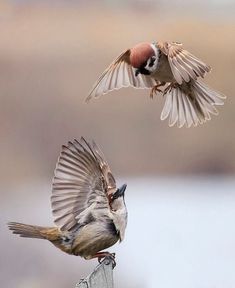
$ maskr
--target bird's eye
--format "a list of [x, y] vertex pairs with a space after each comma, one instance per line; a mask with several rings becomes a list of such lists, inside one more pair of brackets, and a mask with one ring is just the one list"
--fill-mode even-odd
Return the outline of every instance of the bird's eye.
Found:
[[148, 66], [151, 67], [154, 65], [156, 58], [157, 57], [153, 56], [149, 59], [149, 63]]

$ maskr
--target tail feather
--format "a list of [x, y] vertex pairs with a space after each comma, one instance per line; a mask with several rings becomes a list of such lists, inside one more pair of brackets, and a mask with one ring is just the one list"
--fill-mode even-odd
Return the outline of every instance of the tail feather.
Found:
[[42, 231], [46, 229], [43, 227], [37, 226], [24, 224], [15, 222], [9, 222], [8, 225], [9, 229], [14, 232], [12, 233], [14, 234], [18, 234], [22, 237], [31, 238], [35, 238], [44, 239], [46, 238], [44, 233]]
[[192, 81], [192, 80], [188, 83], [184, 83], [181, 85], [177, 85], [168, 90], [165, 95], [166, 99], [161, 115], [161, 120], [166, 120], [164, 119], [169, 118], [169, 126], [173, 126], [177, 123], [178, 127], [183, 127], [185, 124], [188, 128], [193, 125], [196, 126], [205, 122], [211, 119], [211, 114], [215, 115], [219, 114], [215, 106], [224, 104], [223, 100], [227, 97], [213, 90], [201, 81]]

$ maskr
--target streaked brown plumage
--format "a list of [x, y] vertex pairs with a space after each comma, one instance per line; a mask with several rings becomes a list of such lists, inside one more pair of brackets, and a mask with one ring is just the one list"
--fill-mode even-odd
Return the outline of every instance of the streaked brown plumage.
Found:
[[62, 146], [62, 150], [57, 163], [53, 180], [51, 202], [53, 214], [57, 227], [44, 227], [12, 222], [8, 223], [9, 228], [14, 234], [18, 234], [22, 237], [46, 239], [63, 251], [69, 254], [76, 255], [89, 259], [97, 257], [100, 259], [108, 255], [113, 255], [108, 252], [99, 252], [113, 245], [119, 240], [123, 241], [127, 220], [127, 212], [124, 200], [125, 184], [117, 190], [115, 180], [107, 163], [102, 153], [94, 142], [90, 144], [82, 137], [80, 143], [76, 140], [69, 142], [67, 146]]
[[[185, 126], [189, 127], [193, 125], [196, 126], [205, 122], [211, 119], [211, 114], [219, 114], [215, 105], [223, 105], [223, 101], [226, 97], [210, 88], [199, 79], [204, 77], [211, 69], [208, 65], [187, 51], [183, 49], [182, 44], [174, 42], [159, 42], [155, 43], [140, 43], [132, 48], [125, 51], [115, 60], [111, 64], [102, 74], [86, 99], [86, 102], [110, 91], [130, 86], [136, 88], [151, 88], [150, 96], [153, 97], [153, 93], [158, 91], [162, 93], [165, 99], [165, 103], [161, 115], [161, 120], [169, 119], [169, 127], [176, 124], [180, 127]], [[163, 86], [163, 90], [158, 89]]]

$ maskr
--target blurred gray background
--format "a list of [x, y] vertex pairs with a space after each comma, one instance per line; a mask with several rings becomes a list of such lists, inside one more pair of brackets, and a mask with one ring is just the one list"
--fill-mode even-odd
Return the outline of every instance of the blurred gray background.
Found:
[[[88, 261], [64, 254], [45, 241], [24, 239], [12, 235], [6, 228], [6, 221], [16, 221], [48, 226], [53, 225], [50, 204], [51, 179], [61, 145], [74, 138], [95, 139], [103, 151], [119, 184], [126, 182], [128, 186], [126, 200], [129, 211], [129, 220], [125, 242], [108, 250], [117, 252], [117, 266], [115, 270], [115, 287], [131, 287], [230, 288], [235, 287], [235, 208], [235, 132], [235, 100], [233, 90], [235, 58], [235, 1], [229, 1], [90, 1], [35, 1], [8, 1], [0, 0], [0, 154], [1, 196], [0, 239], [1, 243], [0, 276], [3, 287], [31, 288], [46, 287], [74, 287], [79, 278], [85, 277], [96, 265], [96, 260]], [[212, 66], [213, 70], [205, 79], [207, 84], [228, 96], [224, 107], [219, 107], [220, 114], [202, 126], [188, 129], [169, 128], [166, 121], [160, 122], [160, 113], [164, 102], [161, 95], [149, 100], [149, 91], [128, 88], [113, 92], [84, 105], [84, 99], [99, 75], [119, 53], [141, 41], [149, 41], [166, 40], [183, 42], [185, 48]]]

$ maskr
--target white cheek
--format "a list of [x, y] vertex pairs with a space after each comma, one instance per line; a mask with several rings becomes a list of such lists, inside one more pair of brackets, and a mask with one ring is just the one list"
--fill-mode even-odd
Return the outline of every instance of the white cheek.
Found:
[[156, 58], [159, 58], [159, 49], [153, 44], [151, 44], [151, 47], [154, 51]]
[[154, 51], [154, 52], [156, 59], [152, 67], [150, 67], [148, 66], [150, 62], [150, 59], [149, 59], [147, 64], [146, 67], [147, 65], [147, 70], [151, 71], [149, 72], [154, 72], [157, 68], [158, 67], [160, 52], [159, 54], [159, 49], [153, 44], [151, 44], [151, 46]]
[[153, 65], [150, 67], [149, 65], [151, 61], [150, 58], [148, 61], [146, 66], [146, 70], [151, 71], [149, 72], [153, 72], [156, 71], [158, 64], [158, 59], [156, 56], [156, 58]]
[[152, 71], [155, 71], [157, 69], [158, 63], [158, 58], [156, 58], [156, 59], [153, 66], [152, 67]]

